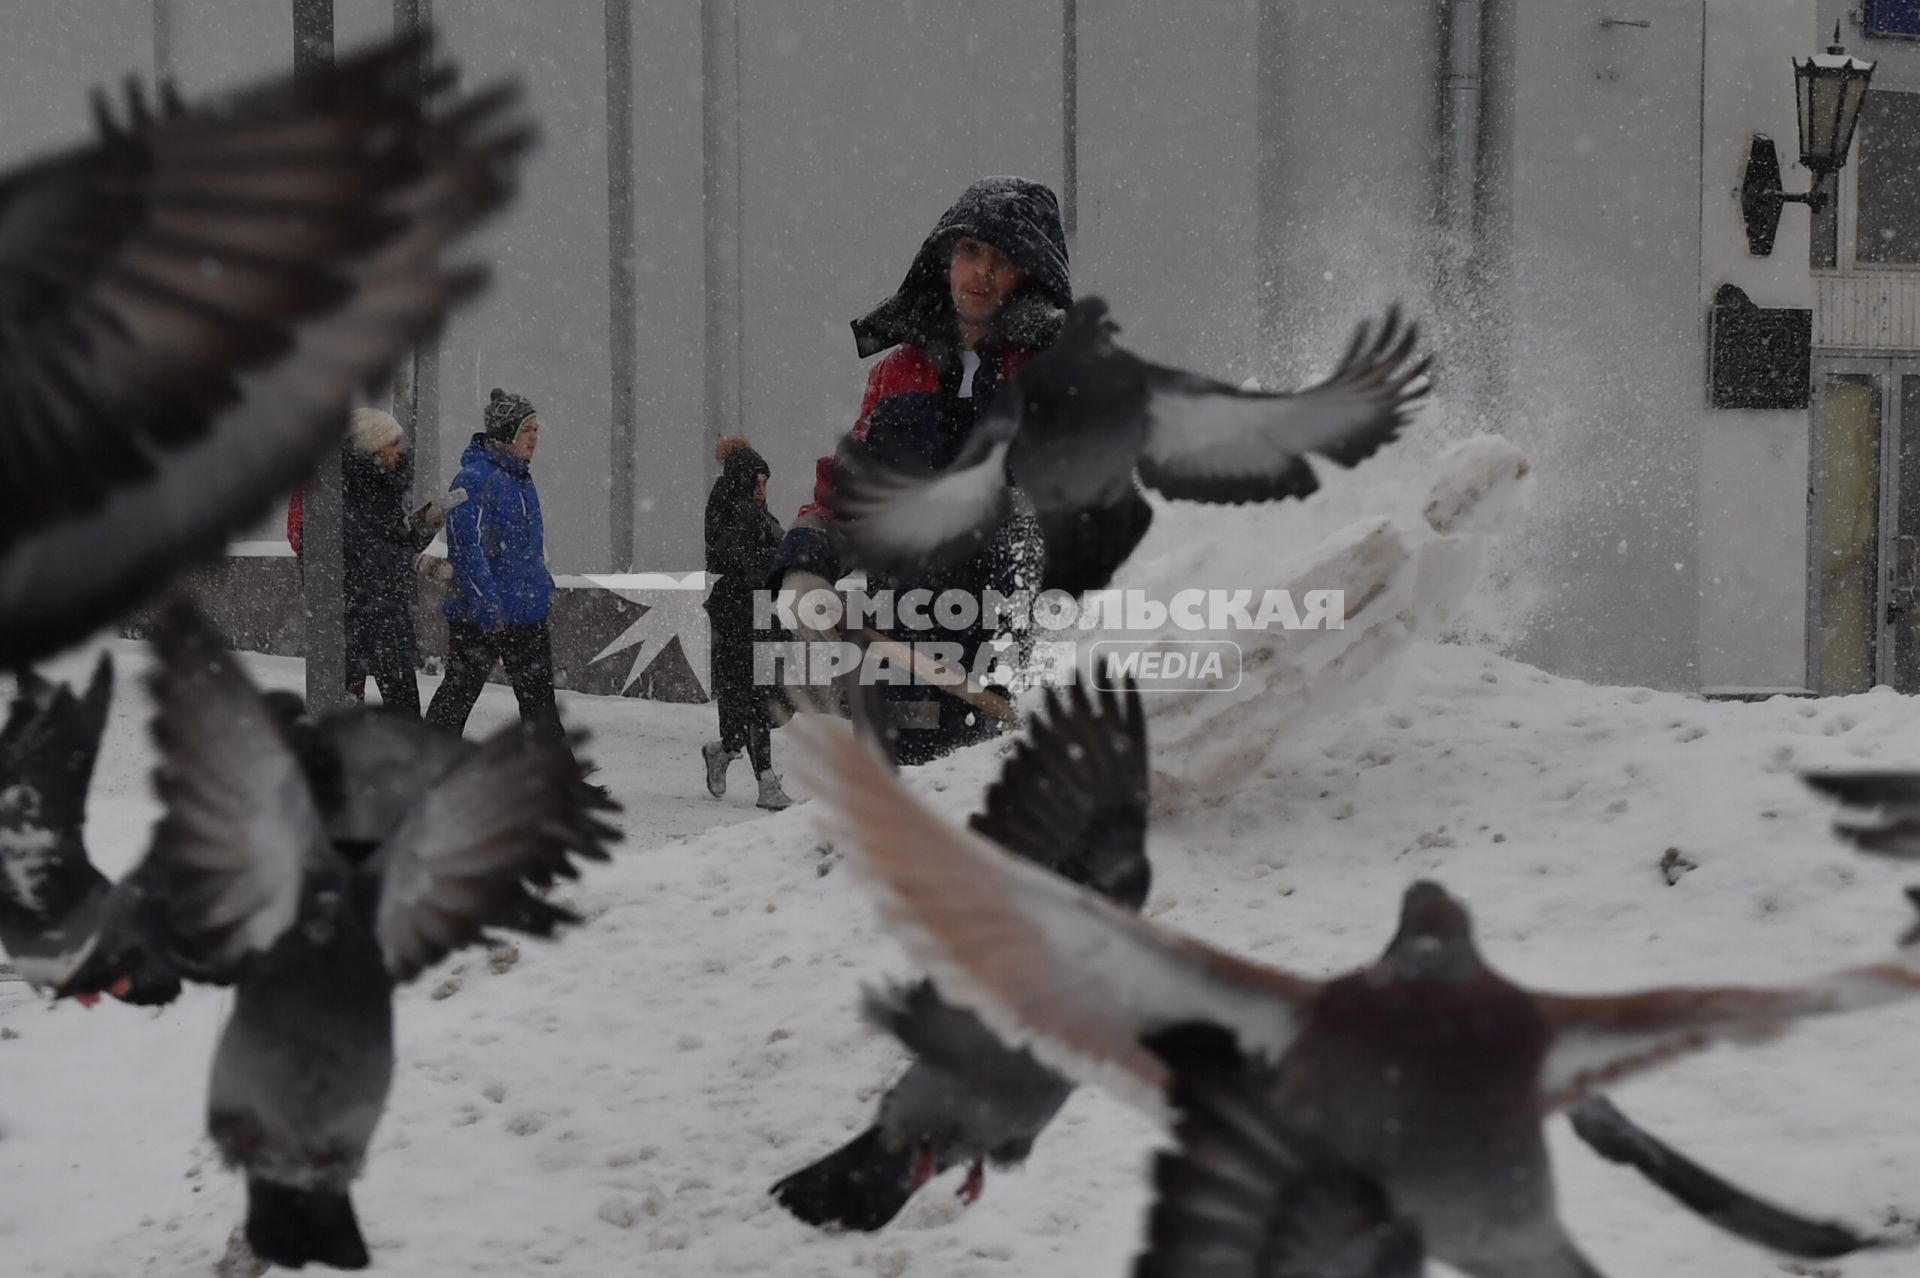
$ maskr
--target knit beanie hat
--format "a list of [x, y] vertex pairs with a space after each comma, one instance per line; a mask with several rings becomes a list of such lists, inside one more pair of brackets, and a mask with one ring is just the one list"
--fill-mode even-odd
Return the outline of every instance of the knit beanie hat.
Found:
[[364, 407], [352, 411], [349, 424], [349, 438], [353, 447], [362, 453], [375, 454], [388, 445], [405, 439], [402, 428], [390, 414], [376, 408]]
[[531, 402], [523, 397], [495, 387], [491, 392], [484, 416], [484, 432], [489, 439], [500, 444], [511, 444], [522, 422], [537, 412]]

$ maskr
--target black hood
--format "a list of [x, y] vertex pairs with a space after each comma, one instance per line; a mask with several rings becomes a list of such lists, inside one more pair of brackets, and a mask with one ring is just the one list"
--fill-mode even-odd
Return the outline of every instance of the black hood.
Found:
[[723, 463], [722, 476], [732, 488], [751, 489], [756, 477], [760, 475], [770, 475], [770, 468], [761, 455], [750, 446], [742, 444], [730, 451]]
[[1064, 230], [1056, 197], [1048, 186], [1017, 177], [990, 177], [972, 183], [942, 216], [922, 244], [898, 291], [852, 324], [858, 352], [862, 359], [906, 341], [922, 346], [951, 337], [952, 319], [947, 273], [952, 244], [964, 235], [979, 239], [1005, 252], [1028, 273], [1024, 284], [1007, 302], [994, 326], [997, 339], [1023, 346], [1049, 346], [1073, 300]]

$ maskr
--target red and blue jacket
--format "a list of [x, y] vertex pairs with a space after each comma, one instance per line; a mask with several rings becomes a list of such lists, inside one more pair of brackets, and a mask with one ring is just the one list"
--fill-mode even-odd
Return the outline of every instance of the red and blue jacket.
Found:
[[[943, 380], [941, 368], [923, 347], [906, 343], [892, 348], [870, 369], [852, 437], [879, 460], [895, 465], [942, 469], [957, 458], [977, 419], [1012, 375], [1040, 351], [1030, 347], [1006, 346], [989, 350], [975, 374], [969, 400], [958, 397], [961, 374], [956, 357]], [[777, 552], [769, 582], [776, 584], [785, 573], [795, 570], [812, 572], [832, 582], [845, 572], [832, 502], [834, 458], [828, 455], [817, 460], [814, 499], [803, 505]], [[895, 589], [934, 588], [931, 580], [891, 581]], [[959, 585], [952, 572], [940, 574], [942, 588]]]

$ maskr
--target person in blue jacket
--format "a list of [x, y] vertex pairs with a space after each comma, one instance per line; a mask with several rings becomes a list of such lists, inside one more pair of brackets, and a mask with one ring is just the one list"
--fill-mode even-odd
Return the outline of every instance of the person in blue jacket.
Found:
[[469, 499], [449, 512], [446, 528], [448, 555], [454, 576], [443, 610], [449, 632], [447, 675], [428, 706], [426, 721], [461, 732], [497, 658], [504, 666], [525, 723], [543, 731], [563, 732], [556, 704], [548, 615], [555, 584], [545, 562], [541, 505], [529, 466], [539, 440], [540, 421], [529, 399], [495, 388], [485, 410], [484, 427], [467, 446], [453, 487], [465, 489]]

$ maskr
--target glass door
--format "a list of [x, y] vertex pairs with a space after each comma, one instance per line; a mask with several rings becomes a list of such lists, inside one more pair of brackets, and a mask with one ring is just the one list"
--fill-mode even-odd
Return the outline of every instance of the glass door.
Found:
[[1817, 360], [1810, 451], [1808, 650], [1808, 683], [1818, 694], [1830, 695], [1865, 691], [1881, 679], [1886, 604], [1881, 567], [1884, 468], [1881, 461], [1887, 440], [1887, 381], [1892, 368], [1889, 359]]

